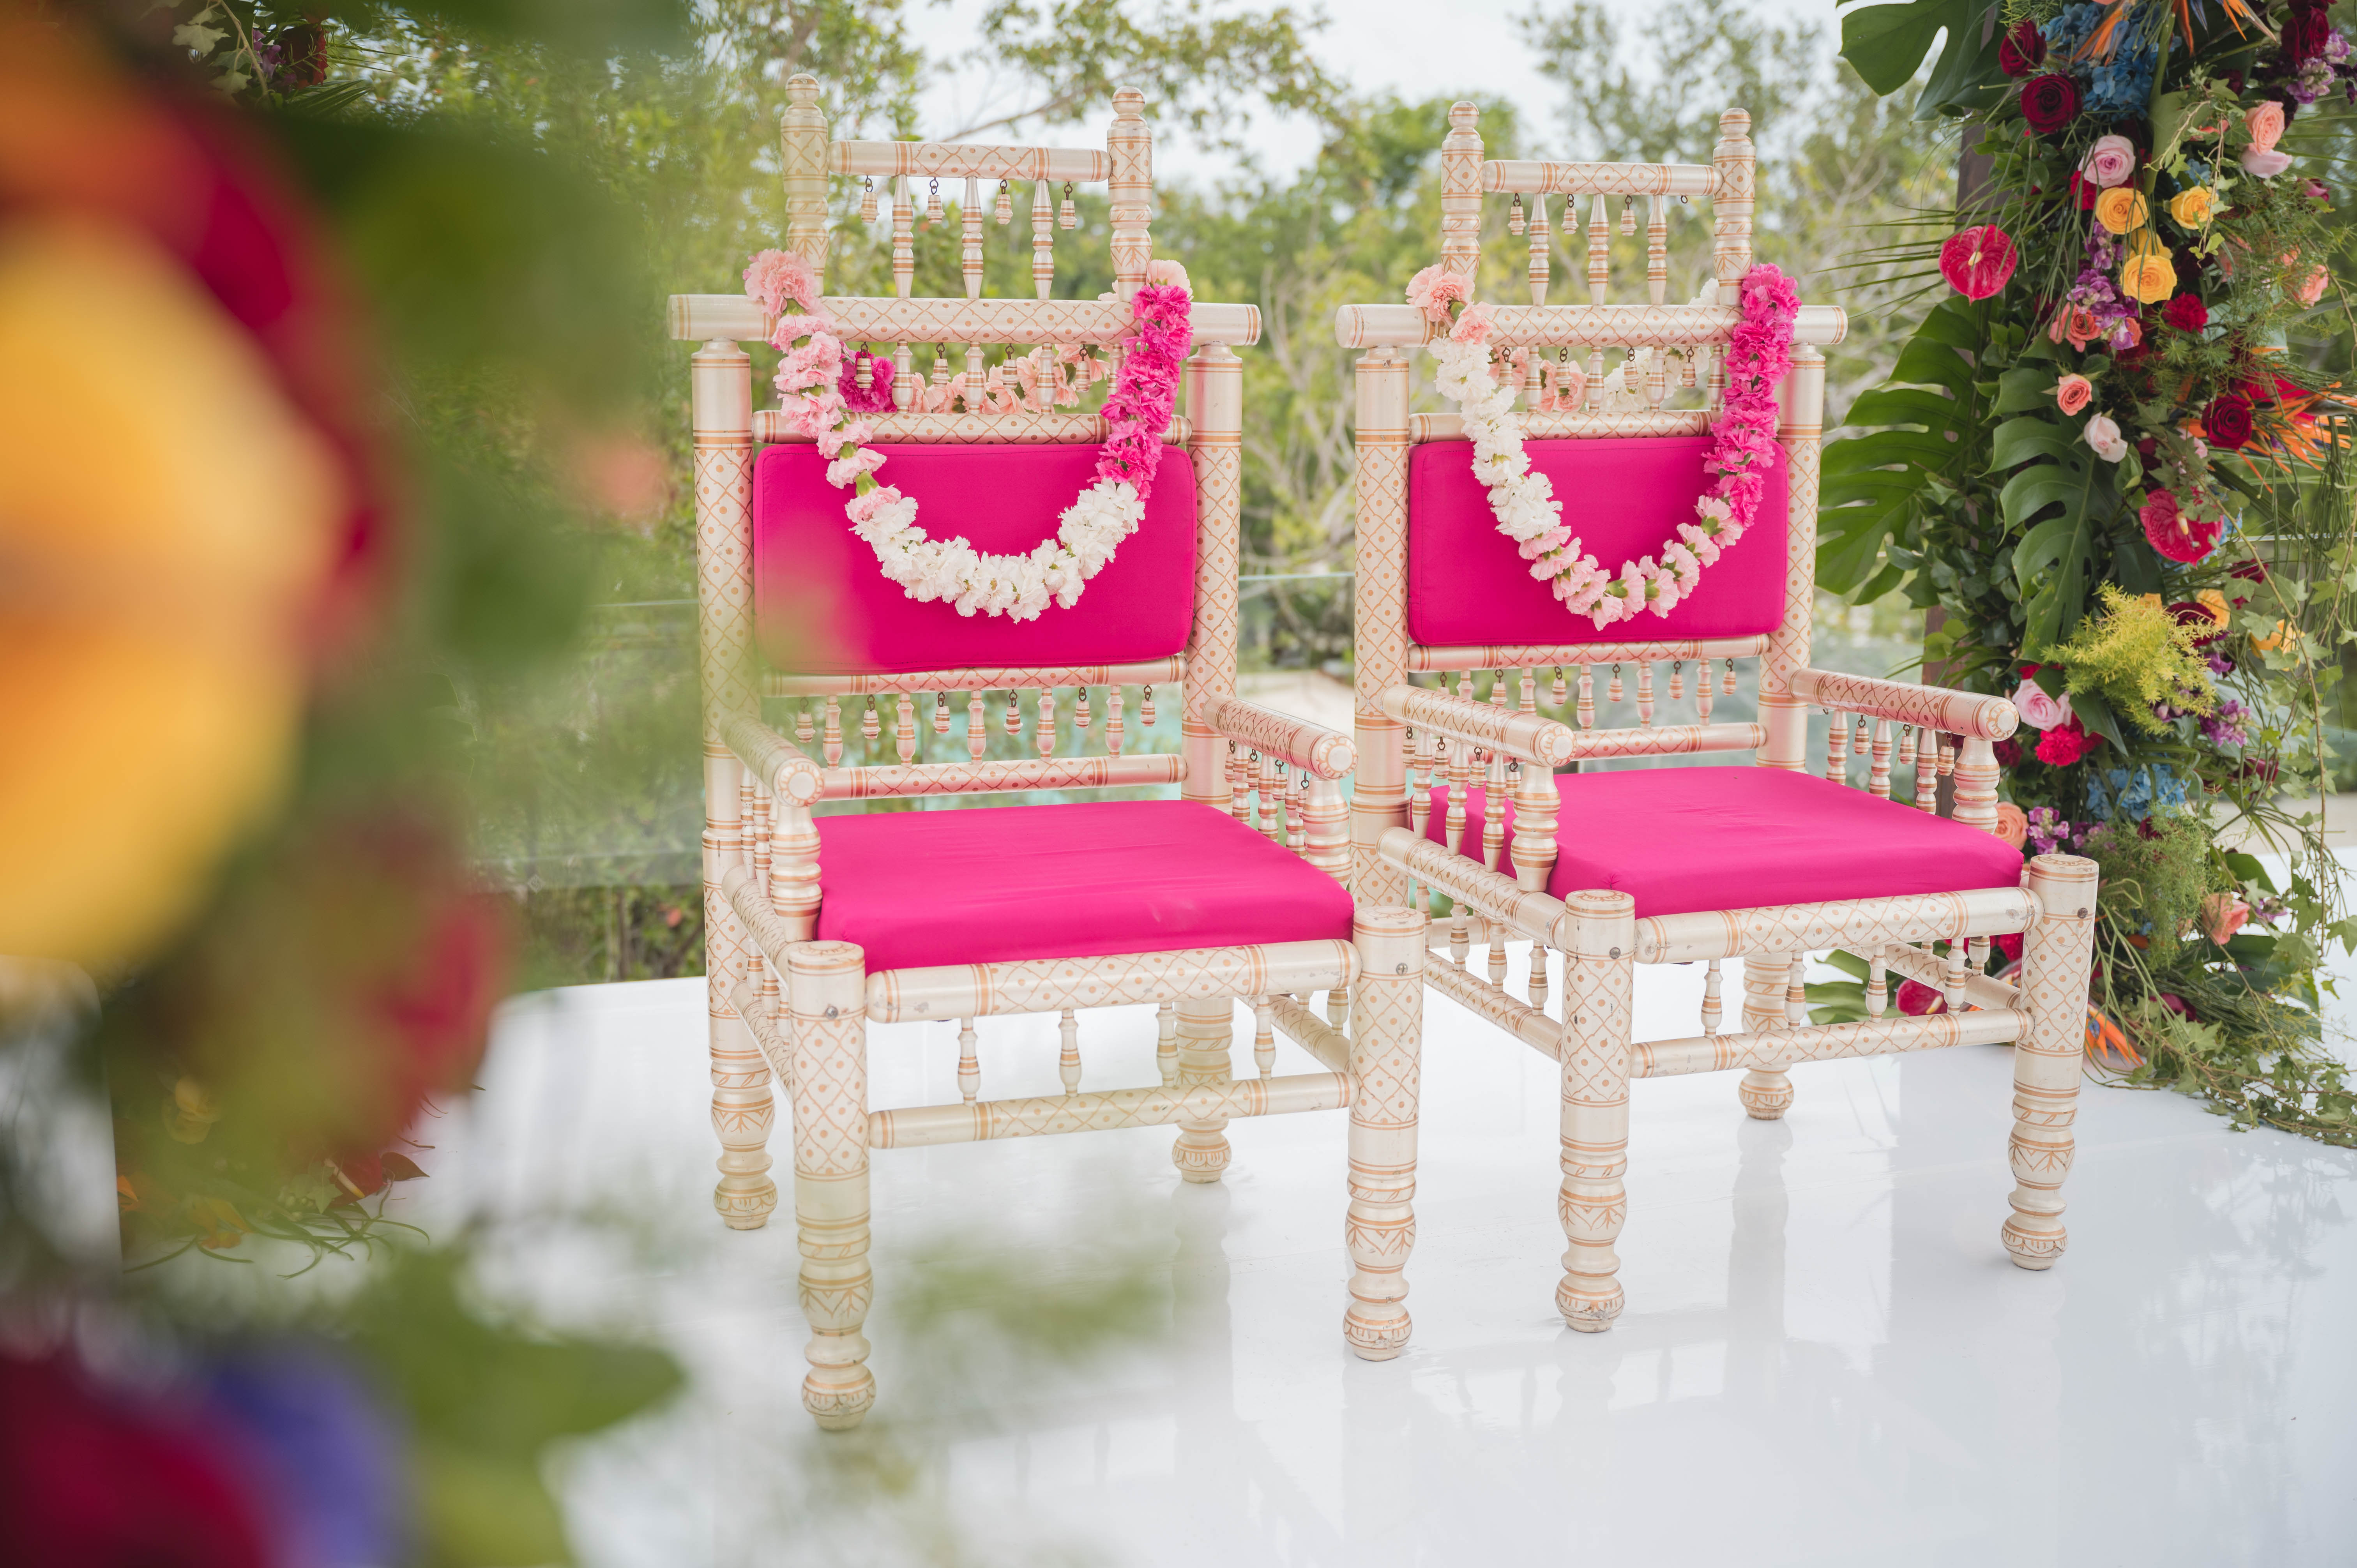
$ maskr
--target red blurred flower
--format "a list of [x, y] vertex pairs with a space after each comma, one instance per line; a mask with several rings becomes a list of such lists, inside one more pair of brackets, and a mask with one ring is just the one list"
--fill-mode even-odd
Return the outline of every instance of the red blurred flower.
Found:
[[2071, 192], [2080, 210], [2092, 210], [2104, 188], [2074, 170], [2069, 177]]
[[2220, 395], [2210, 404], [2203, 416], [2204, 435], [2212, 446], [2229, 450], [2237, 449], [2247, 444], [2253, 434], [2252, 403], [2240, 394], [2231, 392]]
[[1993, 939], [1994, 944], [2007, 962], [2018, 962], [2021, 957], [2023, 946], [2023, 937], [2018, 933], [1998, 934]]
[[2206, 328], [2209, 318], [2205, 305], [2194, 295], [2180, 293], [2171, 298], [2162, 311], [2162, 318], [2166, 324], [2180, 331], [2198, 332]]
[[2041, 134], [2053, 133], [2067, 124], [2078, 113], [2081, 101], [2080, 90], [2072, 77], [2059, 73], [2049, 73], [2029, 79], [2021, 89], [2021, 102], [2024, 116], [2032, 130]]
[[2025, 18], [2007, 30], [1999, 47], [1998, 57], [2001, 70], [2009, 78], [2021, 78], [2029, 75], [2043, 63], [2047, 51], [2046, 42], [2036, 22]]
[[167, 1411], [112, 1396], [62, 1356], [33, 1360], [0, 1355], [0, 1562], [53, 1568], [258, 1568], [277, 1562], [260, 1508], [226, 1461], [218, 1436], [176, 1419]]
[[1900, 1013], [1911, 1016], [1922, 1016], [1943, 1013], [1947, 1010], [1943, 993], [1910, 978], [1900, 983], [1896, 999]]
[[[2284, 58], [2292, 66], [2300, 66], [2321, 56], [2327, 48], [2331, 32], [2325, 6], [2296, 1], [2286, 19], [2281, 33]], [[2292, 106], [2287, 103], [2287, 113]]]
[[2202, 634], [2195, 639], [2195, 647], [2204, 647], [2218, 641], [2226, 634], [2224, 626], [2219, 616], [2223, 612], [2213, 612], [2210, 607], [2195, 600], [2172, 602], [2166, 607], [2173, 619], [2179, 625], [2199, 629]]
[[1951, 285], [1969, 299], [1984, 300], [1996, 294], [2013, 275], [2018, 260], [2012, 238], [1995, 224], [1968, 227], [1951, 236], [1942, 246], [1939, 270]]
[[1993, 754], [2001, 766], [2008, 768], [2018, 767], [2023, 758], [2024, 753], [2019, 744], [2010, 738], [1993, 743]]
[[280, 92], [300, 91], [324, 82], [329, 67], [327, 33], [323, 25], [307, 22], [286, 27], [272, 36], [270, 42], [281, 51], [280, 61], [272, 75], [271, 87]]
[[2046, 730], [2038, 743], [2035, 753], [2039, 759], [2051, 766], [2068, 766], [2080, 761], [2102, 738], [2089, 734], [2084, 728], [2082, 721], [2075, 714], [2062, 724]]

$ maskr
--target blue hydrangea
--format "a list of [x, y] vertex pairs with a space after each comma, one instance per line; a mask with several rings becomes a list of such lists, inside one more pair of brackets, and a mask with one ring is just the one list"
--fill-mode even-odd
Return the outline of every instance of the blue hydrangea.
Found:
[[2183, 809], [2188, 803], [2188, 784], [2167, 764], [2152, 764], [2133, 770], [2115, 767], [2087, 779], [2089, 811], [2097, 818], [2118, 816], [2141, 821], [2159, 811]]
[[2044, 26], [2042, 33], [2048, 46], [2050, 70], [2068, 70], [2089, 83], [2082, 110], [2101, 119], [2147, 112], [2158, 51], [2158, 37], [2125, 21], [2116, 30], [2111, 59], [2090, 67], [2073, 57], [2104, 21], [2107, 8], [2098, 4], [2070, 5]]
[[2115, 45], [2110, 60], [2096, 64], [2092, 73], [2090, 90], [2083, 104], [2086, 113], [2099, 117], [2145, 113], [2149, 106], [2158, 49], [2158, 38], [2151, 33], [2133, 30], [2134, 23], [2124, 23], [2115, 34]]

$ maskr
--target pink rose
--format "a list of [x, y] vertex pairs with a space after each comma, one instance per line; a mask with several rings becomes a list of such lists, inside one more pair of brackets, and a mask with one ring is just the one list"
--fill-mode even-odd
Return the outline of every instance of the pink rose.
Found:
[[2097, 139], [2091, 148], [2083, 166], [2084, 175], [2099, 188], [2109, 188], [2123, 184], [2134, 175], [2136, 160], [2134, 145], [2126, 136], [2107, 134]]
[[1437, 263], [1421, 270], [1412, 278], [1405, 292], [1407, 303], [1415, 306], [1434, 320], [1447, 321], [1449, 305], [1470, 297], [1466, 279]]
[[2065, 722], [2072, 715], [2067, 695], [2059, 701], [2047, 693], [2032, 680], [2025, 680], [2011, 698], [2024, 724], [2041, 731], [2050, 730]]
[[1172, 259], [1156, 259], [1149, 262], [1145, 280], [1147, 286], [1174, 286], [1183, 290], [1191, 290], [1190, 281], [1183, 263]]
[[2319, 301], [2330, 282], [2328, 270], [2322, 263], [2313, 267], [2300, 281], [2295, 291], [2295, 297], [2303, 306], [2312, 306]]
[[2282, 103], [2273, 100], [2266, 100], [2254, 105], [2244, 113], [2245, 124], [2254, 147], [2263, 152], [2273, 151], [2287, 126]]
[[2241, 166], [2253, 177], [2263, 179], [2271, 178], [2288, 168], [2292, 161], [2290, 156], [2280, 151], [2262, 149], [2255, 145], [2244, 150], [2240, 158]]
[[2076, 414], [2083, 410], [2092, 399], [2093, 391], [2092, 382], [2083, 375], [2070, 373], [2061, 378], [2055, 390], [2061, 412], [2067, 416]]
[[2200, 921], [2204, 933], [2214, 942], [2222, 947], [2241, 929], [2250, 918], [2251, 910], [2248, 905], [2230, 893], [2215, 893], [2206, 897], [2201, 903]]
[[1996, 817], [1994, 832], [2000, 841], [2018, 850], [2025, 848], [2029, 831], [2027, 815], [2019, 807], [2010, 802], [1999, 802], [1996, 808]]

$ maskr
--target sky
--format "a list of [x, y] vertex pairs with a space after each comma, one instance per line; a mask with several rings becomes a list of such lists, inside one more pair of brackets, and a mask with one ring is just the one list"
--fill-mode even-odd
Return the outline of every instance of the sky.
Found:
[[[1512, 19], [1537, 5], [1555, 10], [1556, 0], [1323, 0], [1329, 23], [1315, 45], [1335, 76], [1363, 92], [1393, 90], [1407, 97], [1483, 91], [1512, 100], [1528, 125], [1544, 139], [1560, 124], [1563, 86], [1540, 73]], [[1307, 121], [1256, 113], [1248, 138], [1257, 158], [1275, 173], [1297, 169], [1315, 156], [1317, 132]], [[929, 96], [925, 133], [934, 134], [985, 117], [979, 111], [993, 100], [991, 81], [969, 70], [939, 83]], [[1205, 185], [1233, 169], [1230, 154], [1189, 145], [1182, 134], [1157, 128], [1156, 178]], [[949, 0], [927, 28], [927, 45], [940, 56], [955, 55], [970, 45], [985, 0]], [[1832, 0], [1753, 0], [1756, 11], [1821, 21], [1830, 39], [1836, 28]], [[1624, 49], [1639, 43], [1646, 5], [1638, 0], [1607, 0], [1620, 21]], [[1053, 133], [1059, 142], [1081, 137], [1081, 127], [1070, 125]], [[1293, 0], [1304, 9], [1317, 8], [1319, 0]]]

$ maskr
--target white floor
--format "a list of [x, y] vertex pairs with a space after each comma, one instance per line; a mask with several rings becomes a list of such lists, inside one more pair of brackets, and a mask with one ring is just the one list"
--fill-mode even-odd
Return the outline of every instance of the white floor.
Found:
[[[1341, 1344], [1343, 1119], [1333, 1112], [1241, 1123], [1223, 1187], [1182, 1187], [1162, 1129], [878, 1154], [874, 1175], [877, 1417], [851, 1443], [810, 1432], [798, 1402], [802, 1341], [790, 1212], [759, 1233], [726, 1232], [713, 1214], [700, 981], [557, 992], [511, 1004], [474, 1101], [432, 1133], [431, 1174], [395, 1211], [442, 1231], [466, 1214], [490, 1226], [498, 1277], [564, 1321], [639, 1329], [674, 1348], [694, 1376], [676, 1407], [576, 1453], [565, 1476], [585, 1563], [698, 1568], [774, 1563], [2350, 1563], [2357, 1550], [2357, 1153], [2230, 1128], [2181, 1097], [2090, 1087], [2083, 1097], [2065, 1262], [2045, 1275], [2015, 1270], [2002, 1250], [2010, 1056], [1988, 1047], [1796, 1069], [1797, 1105], [1781, 1124], [1746, 1120], [1727, 1075], [1638, 1084], [1621, 1320], [1608, 1336], [1574, 1336], [1555, 1316], [1556, 1097], [1554, 1066], [1436, 997], [1428, 1002], [1412, 1347], [1400, 1361], [1361, 1364]], [[953, 1025], [876, 1029], [871, 1052], [878, 1107], [955, 1097]], [[1054, 1019], [985, 1022], [985, 1095], [1056, 1092]], [[1086, 1088], [1153, 1082], [1151, 1012], [1085, 1015]], [[1643, 971], [1640, 1034], [1690, 1034], [1698, 970]], [[1059, 1341], [1111, 1321], [1125, 1331], [1090, 1355]], [[1285, 1045], [1279, 1072], [1311, 1065]]]

